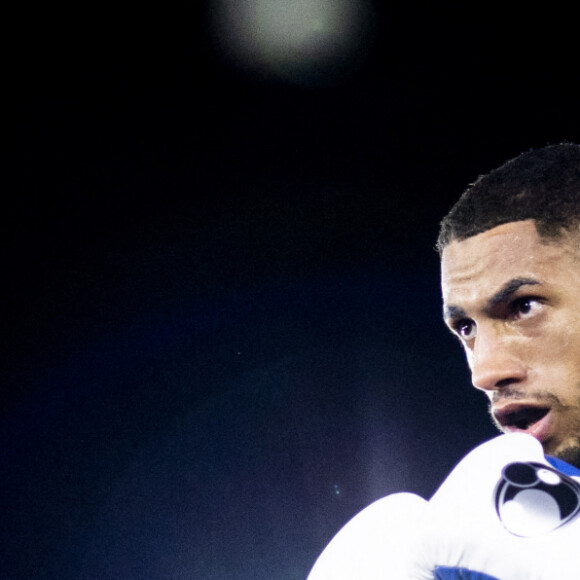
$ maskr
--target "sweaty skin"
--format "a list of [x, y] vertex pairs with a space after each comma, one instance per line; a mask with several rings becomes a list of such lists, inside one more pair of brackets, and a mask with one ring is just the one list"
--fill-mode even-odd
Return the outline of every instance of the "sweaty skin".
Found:
[[442, 289], [445, 322], [462, 343], [472, 375], [473, 385], [486, 393], [490, 401], [490, 411], [497, 426], [504, 432], [520, 431], [531, 434], [541, 442], [545, 453], [562, 459], [580, 467], [580, 232], [566, 233], [556, 240], [545, 240], [540, 237], [532, 219], [502, 225], [462, 241], [453, 241], [443, 250], [441, 263]]

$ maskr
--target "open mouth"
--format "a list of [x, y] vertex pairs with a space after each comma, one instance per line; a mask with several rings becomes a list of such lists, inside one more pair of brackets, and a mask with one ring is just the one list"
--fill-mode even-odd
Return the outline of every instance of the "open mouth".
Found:
[[522, 406], [509, 406], [503, 409], [493, 411], [493, 415], [504, 431], [528, 431], [549, 413], [550, 409], [546, 407]]

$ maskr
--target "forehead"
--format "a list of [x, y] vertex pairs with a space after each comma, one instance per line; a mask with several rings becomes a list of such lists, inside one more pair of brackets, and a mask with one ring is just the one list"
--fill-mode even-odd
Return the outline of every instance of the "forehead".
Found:
[[580, 271], [578, 253], [569, 236], [548, 243], [539, 236], [533, 220], [525, 220], [501, 225], [465, 240], [452, 242], [443, 250], [441, 262], [441, 280], [444, 303], [453, 304], [488, 296], [508, 281], [515, 278], [535, 278], [539, 283], [560, 281], [564, 282], [571, 277], [571, 269]]

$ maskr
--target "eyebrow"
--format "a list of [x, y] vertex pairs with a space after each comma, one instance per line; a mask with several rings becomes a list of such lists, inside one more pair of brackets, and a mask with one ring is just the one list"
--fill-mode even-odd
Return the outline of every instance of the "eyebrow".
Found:
[[[491, 296], [487, 303], [486, 308], [488, 311], [492, 310], [499, 305], [505, 302], [516, 292], [523, 286], [527, 286], [540, 285], [539, 281], [533, 278], [527, 278], [517, 277], [519, 278], [514, 278], [505, 283], [496, 293]], [[463, 308], [451, 305], [444, 308], [443, 316], [446, 321], [451, 321], [466, 317], [466, 313]]]
[[532, 278], [514, 278], [503, 285], [501, 289], [492, 296], [488, 301], [487, 308], [490, 310], [509, 299], [516, 291], [523, 286], [540, 284], [539, 281]]

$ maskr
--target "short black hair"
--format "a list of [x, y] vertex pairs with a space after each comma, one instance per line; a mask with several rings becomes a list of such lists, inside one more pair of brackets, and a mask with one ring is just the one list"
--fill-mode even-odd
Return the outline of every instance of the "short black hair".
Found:
[[533, 219], [539, 234], [545, 238], [558, 238], [564, 231], [580, 224], [580, 145], [572, 143], [562, 143], [524, 152], [486, 175], [481, 176], [466, 190], [441, 222], [436, 248], [440, 254], [450, 242], [463, 240], [503, 224], [511, 222]]

